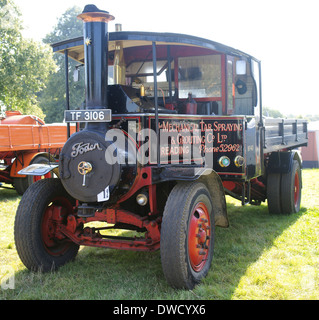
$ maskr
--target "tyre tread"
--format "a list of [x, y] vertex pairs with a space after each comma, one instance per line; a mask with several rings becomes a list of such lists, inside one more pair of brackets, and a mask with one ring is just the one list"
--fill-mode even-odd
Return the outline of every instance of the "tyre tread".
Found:
[[[171, 192], [166, 203], [163, 216], [161, 231], [161, 256], [162, 268], [167, 281], [170, 285], [176, 288], [192, 289], [198, 281], [194, 280], [190, 275], [187, 269], [188, 259], [184, 249], [186, 235], [187, 233], [188, 217], [187, 213], [189, 209], [189, 205], [192, 199], [194, 192], [199, 188], [206, 188], [204, 184], [197, 182], [191, 183], [178, 183]], [[208, 190], [206, 195], [209, 195]]]
[[[50, 271], [59, 265], [55, 265], [45, 257], [39, 248], [40, 235], [37, 229], [38, 223], [36, 220], [40, 217], [35, 213], [41, 210], [48, 200], [43, 195], [55, 193], [59, 194], [63, 193], [63, 187], [59, 179], [49, 178], [47, 179], [39, 180], [28, 188], [22, 197], [17, 210], [15, 219], [14, 230], [15, 245], [19, 256], [21, 260], [28, 269], [35, 271]], [[65, 260], [69, 260], [75, 257], [79, 247], [74, 244], [67, 252], [67, 256]], [[61, 260], [61, 265], [64, 264]]]

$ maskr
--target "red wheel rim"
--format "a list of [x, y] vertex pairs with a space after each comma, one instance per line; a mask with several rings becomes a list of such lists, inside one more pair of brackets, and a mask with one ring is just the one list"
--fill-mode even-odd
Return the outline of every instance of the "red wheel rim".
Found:
[[300, 197], [300, 181], [298, 172], [295, 173], [294, 186], [294, 203], [295, 207], [297, 207], [299, 203]]
[[204, 267], [206, 263], [209, 252], [210, 245], [211, 241], [210, 216], [208, 210], [206, 206], [203, 202], [199, 202], [195, 207], [190, 217], [188, 235], [188, 249], [189, 259], [192, 269], [196, 272], [200, 272]]
[[42, 241], [46, 250], [50, 255], [55, 256], [59, 256], [64, 254], [68, 249], [71, 243], [67, 239], [59, 230], [59, 225], [66, 223], [66, 218], [68, 214], [72, 213], [73, 208], [71, 204], [68, 199], [64, 198], [55, 198], [46, 209], [42, 219], [41, 230]]

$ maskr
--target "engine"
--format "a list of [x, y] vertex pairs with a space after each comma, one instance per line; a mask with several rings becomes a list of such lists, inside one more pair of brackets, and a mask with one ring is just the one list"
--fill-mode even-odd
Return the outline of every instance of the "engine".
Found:
[[[85, 129], [72, 135], [62, 149], [59, 166], [60, 176], [63, 186], [70, 195], [81, 202], [96, 207], [96, 203], [106, 204], [113, 203], [129, 190], [135, 179], [137, 169], [135, 157], [136, 153], [135, 146], [129, 143], [128, 138], [124, 137], [125, 141], [121, 143], [112, 139], [106, 140], [106, 134], [109, 129], [107, 121], [87, 122]], [[93, 112], [97, 110], [111, 110], [108, 105], [107, 93], [108, 77], [108, 22], [114, 19], [108, 12], [97, 9], [94, 5], [87, 5], [79, 17], [84, 23], [84, 43], [86, 86], [86, 112]]]

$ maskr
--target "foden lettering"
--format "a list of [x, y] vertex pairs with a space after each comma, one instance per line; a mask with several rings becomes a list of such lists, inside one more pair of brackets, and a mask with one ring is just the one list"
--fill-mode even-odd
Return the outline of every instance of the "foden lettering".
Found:
[[73, 150], [71, 153], [71, 157], [76, 157], [80, 154], [83, 154], [87, 152], [95, 150], [95, 149], [102, 150], [99, 145], [98, 143], [93, 144], [80, 142], [73, 145], [72, 150]]

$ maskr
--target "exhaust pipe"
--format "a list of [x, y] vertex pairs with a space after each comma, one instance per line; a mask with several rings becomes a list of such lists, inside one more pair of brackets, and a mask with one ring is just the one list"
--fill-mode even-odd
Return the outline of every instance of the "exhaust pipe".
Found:
[[[108, 108], [107, 94], [108, 76], [108, 22], [116, 19], [106, 11], [100, 10], [94, 5], [86, 5], [82, 13], [78, 15], [78, 19], [82, 20], [84, 24], [84, 38], [85, 70], [86, 92], [86, 110], [104, 109]], [[102, 131], [104, 134], [107, 128], [107, 123], [87, 123], [87, 130]]]

